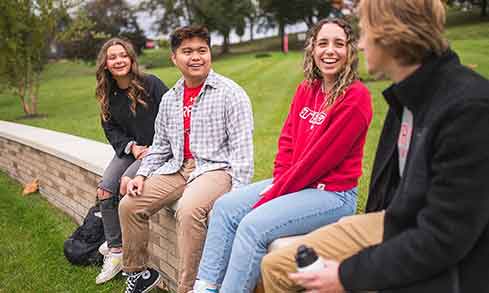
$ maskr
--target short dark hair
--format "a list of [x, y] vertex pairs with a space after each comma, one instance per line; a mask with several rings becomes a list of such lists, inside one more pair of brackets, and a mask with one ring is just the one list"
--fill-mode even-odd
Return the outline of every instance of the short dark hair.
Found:
[[179, 48], [181, 44], [184, 40], [189, 39], [196, 37], [201, 39], [205, 41], [210, 49], [211, 40], [210, 35], [208, 30], [205, 26], [197, 25], [189, 25], [191, 26], [186, 26], [178, 28], [171, 34], [170, 39], [170, 43], [172, 52], [175, 52]]

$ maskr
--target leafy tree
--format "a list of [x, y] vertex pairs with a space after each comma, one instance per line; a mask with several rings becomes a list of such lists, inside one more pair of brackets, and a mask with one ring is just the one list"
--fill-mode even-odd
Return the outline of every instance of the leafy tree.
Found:
[[246, 20], [254, 11], [254, 6], [251, 0], [147, 0], [141, 5], [141, 9], [150, 11], [154, 14], [161, 12], [163, 13], [158, 22], [158, 30], [164, 33], [166, 33], [180, 26], [188, 24], [203, 24], [211, 31], [216, 32], [223, 36], [222, 54], [229, 52], [229, 35], [233, 30], [242, 35], [246, 26]]
[[250, 36], [250, 40], [253, 41], [254, 39], [254, 34], [255, 26], [261, 18], [259, 7], [258, 0], [252, 0], [251, 3], [252, 6], [250, 10], [250, 14], [247, 17], [248, 22], [249, 24]]
[[140, 11], [147, 11], [154, 16], [156, 15], [158, 19], [156, 26], [159, 31], [166, 34], [170, 32], [174, 29], [185, 24], [189, 24], [194, 23], [194, 9], [195, 5], [193, 0], [145, 0], [140, 5]]
[[291, 0], [287, 1], [277, 0], [259, 0], [259, 7], [263, 14], [267, 19], [270, 26], [278, 25], [279, 31], [279, 35], [283, 42], [283, 38], [285, 34], [285, 25], [293, 24], [304, 21], [309, 28], [319, 19], [327, 17], [331, 10], [331, 0]]
[[195, 17], [195, 21], [206, 25], [209, 29], [209, 30], [218, 32], [223, 38], [222, 53], [228, 53], [230, 41], [229, 38], [230, 34], [233, 29], [240, 35], [244, 35], [244, 30], [246, 26], [246, 18], [252, 13], [253, 7], [251, 1], [237, 0], [200, 0], [196, 10]]
[[98, 51], [104, 41], [111, 37], [121, 37], [129, 39], [134, 46], [138, 54], [141, 52], [146, 40], [144, 33], [139, 26], [134, 10], [127, 4], [125, 0], [93, 0], [85, 2], [80, 8], [79, 6], [74, 17], [75, 18], [69, 20], [69, 28], [61, 33], [59, 40], [63, 47], [65, 55], [69, 58], [78, 58], [91, 61], [95, 60]]
[[2, 0], [0, 3], [0, 40], [0, 53], [2, 57], [0, 60], [0, 81], [5, 87], [13, 89], [19, 98], [26, 116], [33, 116], [37, 114], [37, 106], [40, 82], [40, 77], [44, 66], [47, 62], [47, 57], [50, 41], [54, 32], [59, 12], [63, 7], [61, 1], [57, 2], [53, 0]]

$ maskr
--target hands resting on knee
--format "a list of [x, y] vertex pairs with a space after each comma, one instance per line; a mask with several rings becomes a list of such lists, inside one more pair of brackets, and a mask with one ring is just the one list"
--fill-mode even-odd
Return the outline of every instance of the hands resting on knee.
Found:
[[133, 196], [138, 196], [142, 194], [143, 187], [145, 178], [146, 177], [138, 175], [133, 179], [128, 182], [126, 190], [128, 195]]

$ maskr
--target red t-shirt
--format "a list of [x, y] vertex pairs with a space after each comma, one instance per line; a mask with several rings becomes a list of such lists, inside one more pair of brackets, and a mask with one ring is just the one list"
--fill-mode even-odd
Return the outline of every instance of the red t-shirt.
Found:
[[190, 150], [190, 136], [191, 114], [192, 108], [195, 101], [204, 83], [194, 88], [188, 88], [184, 82], [183, 112], [184, 126], [184, 159], [192, 159], [193, 156]]

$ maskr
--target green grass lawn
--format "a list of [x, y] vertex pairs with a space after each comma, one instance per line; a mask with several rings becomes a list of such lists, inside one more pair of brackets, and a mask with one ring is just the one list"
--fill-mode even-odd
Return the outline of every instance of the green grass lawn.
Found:
[[0, 292], [34, 292], [122, 292], [124, 288], [124, 282], [122, 276], [104, 285], [95, 285], [95, 278], [99, 271], [99, 267], [82, 267], [72, 266], [65, 258], [63, 252], [63, 242], [74, 230], [76, 226], [70, 218], [51, 205], [38, 194], [31, 195], [25, 198], [21, 194], [21, 187], [10, 179], [4, 173], [0, 172], [0, 286]]
[[[31, 286], [26, 291], [37, 292], [69, 292], [71, 288], [84, 288], [76, 292], [113, 289], [121, 284], [116, 282], [107, 286], [95, 287], [94, 280], [97, 270], [72, 267], [67, 264], [62, 255], [62, 242], [74, 228], [73, 224], [53, 208], [34, 195], [31, 200], [13, 199], [10, 195], [18, 193], [18, 188], [2, 176], [0, 180], [0, 235], [10, 235], [0, 238], [0, 292], [25, 292], [22, 287], [9, 287], [4, 291], [3, 284], [10, 286]], [[294, 92], [298, 84], [302, 79], [302, 52], [291, 52], [286, 55], [274, 51], [269, 58], [257, 58], [252, 53], [236, 55], [220, 58], [215, 61], [213, 67], [216, 71], [233, 79], [245, 89], [252, 100], [255, 120], [255, 180], [263, 179], [271, 176], [277, 138]], [[19, 119], [23, 114], [18, 98], [9, 93], [0, 93], [0, 119], [46, 128], [105, 142], [105, 138], [99, 124], [98, 109], [94, 95], [95, 79], [93, 66], [81, 63], [63, 62], [48, 65], [43, 77], [40, 93], [39, 112], [48, 115], [44, 118], [28, 119]], [[480, 74], [489, 77], [489, 59], [487, 55], [489, 48], [489, 22], [471, 21], [462, 25], [453, 20], [448, 23], [457, 23], [449, 28], [447, 32], [451, 45], [459, 54], [463, 63], [474, 67]], [[370, 128], [366, 145], [362, 177], [359, 188], [359, 210], [363, 209], [365, 203], [373, 158], [386, 110], [386, 106], [380, 92], [390, 84], [386, 81], [372, 81], [366, 83], [372, 93], [374, 108], [374, 118]], [[160, 56], [162, 65], [167, 67], [152, 68], [147, 71], [160, 77], [168, 86], [172, 86], [180, 75], [175, 68], [168, 66], [168, 56]], [[150, 60], [158, 60], [158, 51], [154, 51], [142, 57], [146, 63]], [[361, 76], [370, 81], [367, 75], [362, 60]], [[25, 282], [21, 285], [15, 285], [15, 280]], [[27, 276], [29, 281], [21, 279]], [[38, 285], [41, 290], [34, 290]], [[14, 273], [13, 279], [8, 275]]]

